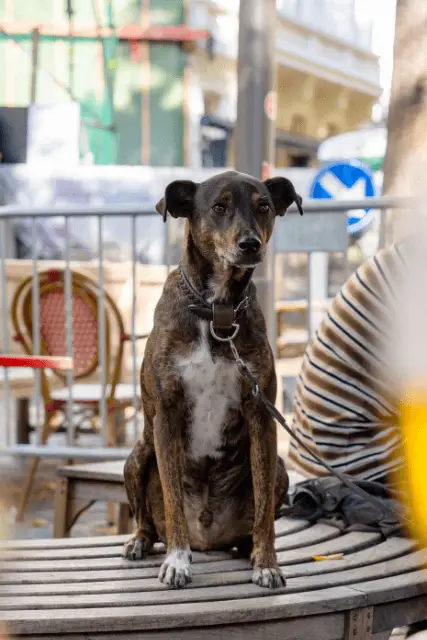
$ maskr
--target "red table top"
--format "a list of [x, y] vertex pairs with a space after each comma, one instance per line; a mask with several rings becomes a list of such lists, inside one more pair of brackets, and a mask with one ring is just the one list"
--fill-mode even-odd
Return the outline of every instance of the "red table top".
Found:
[[45, 368], [50, 369], [55, 369], [70, 370], [73, 366], [73, 361], [71, 357], [53, 356], [25, 355], [16, 355], [0, 354], [0, 367], [24, 367], [36, 369], [36, 368], [43, 369]]

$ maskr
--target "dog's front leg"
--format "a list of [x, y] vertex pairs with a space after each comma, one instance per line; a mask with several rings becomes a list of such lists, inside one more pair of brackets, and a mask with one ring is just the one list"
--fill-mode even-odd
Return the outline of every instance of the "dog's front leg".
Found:
[[187, 526], [184, 513], [183, 478], [184, 451], [183, 446], [182, 427], [176, 407], [162, 405], [159, 409], [155, 419], [154, 434], [154, 440], [157, 460], [163, 493], [168, 554], [160, 569], [159, 578], [162, 583], [175, 588], [182, 588], [192, 581], [191, 568], [191, 554]]
[[278, 588], [286, 584], [285, 578], [277, 563], [276, 551], [274, 546], [275, 540], [274, 522], [275, 518], [275, 493], [277, 458], [277, 436], [275, 422], [265, 408], [256, 402], [250, 401], [247, 406], [246, 416], [248, 420], [250, 429], [250, 453], [254, 498], [253, 546], [251, 557], [254, 570], [252, 580], [257, 585], [269, 588]]

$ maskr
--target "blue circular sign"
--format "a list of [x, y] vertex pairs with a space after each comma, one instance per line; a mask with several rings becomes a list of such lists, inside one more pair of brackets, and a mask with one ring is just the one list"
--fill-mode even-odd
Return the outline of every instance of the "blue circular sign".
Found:
[[[375, 196], [375, 188], [374, 179], [370, 169], [358, 161], [354, 160], [327, 164], [318, 171], [313, 180], [310, 191], [310, 198], [316, 199], [357, 200]], [[374, 212], [370, 207], [365, 209], [349, 211], [347, 227], [350, 236], [365, 229], [372, 221], [374, 217]]]

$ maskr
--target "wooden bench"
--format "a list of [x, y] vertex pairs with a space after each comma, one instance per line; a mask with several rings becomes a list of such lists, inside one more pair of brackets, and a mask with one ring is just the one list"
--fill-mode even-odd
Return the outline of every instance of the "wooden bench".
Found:
[[[279, 300], [275, 302], [276, 324], [277, 329], [276, 340], [277, 349], [280, 357], [286, 357], [300, 355], [304, 352], [310, 337], [307, 324], [307, 319], [304, 317], [303, 326], [298, 325], [286, 325], [285, 318], [285, 314], [296, 313], [306, 316], [308, 309], [308, 300], [295, 299], [293, 300]], [[311, 304], [311, 312], [315, 311], [325, 313], [332, 302], [333, 298], [318, 301], [313, 300]]]
[[112, 504], [117, 503], [119, 507], [118, 519], [117, 524], [119, 533], [129, 533], [132, 528], [129, 506], [124, 486], [123, 475], [124, 460], [71, 465], [58, 468], [57, 473], [58, 479], [55, 498], [54, 529], [54, 538], [68, 537], [72, 527], [80, 516], [96, 501], [102, 501]]
[[[23, 541], [6, 543], [1, 552], [0, 595], [0, 623], [6, 623], [10, 636], [25, 638], [111, 639], [116, 638], [185, 639], [274, 640], [386, 640], [393, 628], [427, 618], [426, 572], [419, 569], [426, 558], [413, 541], [397, 537], [384, 541], [375, 533], [348, 533], [343, 535], [336, 529], [323, 523], [312, 526], [302, 521], [280, 519], [276, 524], [276, 545], [279, 560], [288, 578], [287, 587], [273, 593], [252, 584], [249, 562], [226, 553], [193, 554], [194, 574], [192, 584], [185, 590], [169, 590], [160, 584], [157, 577], [164, 551], [161, 546], [144, 560], [133, 563], [120, 558], [121, 546], [128, 536]], [[344, 553], [343, 559], [315, 561], [312, 556]]]

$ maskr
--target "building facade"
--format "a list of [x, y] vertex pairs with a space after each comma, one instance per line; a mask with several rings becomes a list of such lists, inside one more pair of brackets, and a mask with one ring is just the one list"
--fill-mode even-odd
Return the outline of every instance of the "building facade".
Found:
[[[370, 120], [371, 110], [380, 95], [378, 58], [372, 53], [371, 38], [371, 24], [362, 22], [358, 17], [356, 0], [277, 0], [277, 21], [276, 34], [278, 103], [275, 166], [307, 166], [313, 162], [319, 142], [326, 138], [352, 129]], [[194, 69], [203, 92], [205, 122], [211, 125], [217, 120], [217, 128], [223, 127], [224, 134], [221, 145], [209, 129], [202, 133], [202, 145], [205, 150], [205, 161], [222, 162], [225, 154], [230, 165], [233, 160], [232, 128], [235, 120], [237, 103], [236, 82], [239, 0], [191, 0], [189, 10], [191, 24], [208, 29], [213, 33], [214, 57], [206, 56], [206, 46], [199, 42], [193, 62]]]
[[[81, 122], [80, 156], [97, 164], [210, 167], [224, 166], [233, 164], [233, 135], [237, 103], [238, 0], [44, 0], [36, 3], [25, 0], [0, 0], [0, 108], [25, 109], [31, 102], [53, 104], [73, 100], [80, 104]], [[330, 135], [343, 132], [369, 120], [371, 108], [380, 93], [378, 61], [372, 53], [368, 26], [357, 23], [354, 0], [277, 0], [277, 82], [278, 100], [276, 166], [306, 166], [312, 164], [319, 142]]]

